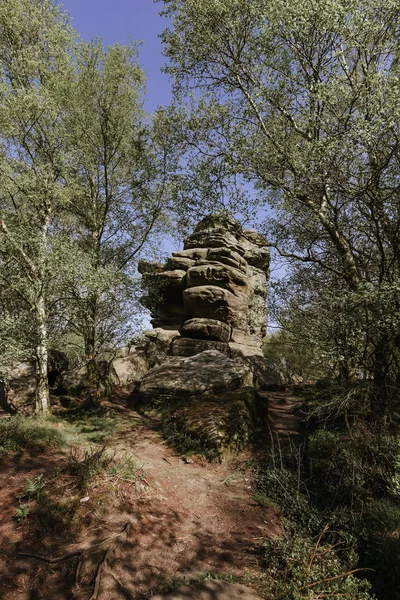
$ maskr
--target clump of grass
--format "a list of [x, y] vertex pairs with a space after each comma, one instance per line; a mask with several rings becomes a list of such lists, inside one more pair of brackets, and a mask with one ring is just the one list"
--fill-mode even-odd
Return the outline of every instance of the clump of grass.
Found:
[[117, 478], [131, 482], [135, 482], [137, 477], [137, 472], [138, 470], [136, 462], [129, 455], [125, 455], [117, 458], [115, 456], [112, 464], [108, 467], [107, 472], [108, 475], [117, 477]]
[[49, 423], [38, 421], [31, 417], [21, 417], [17, 416], [0, 420], [0, 456], [3, 456], [12, 451], [17, 451], [23, 449], [27, 449], [41, 451], [50, 446], [58, 447], [66, 445], [66, 439], [62, 431], [56, 429]]
[[110, 454], [108, 446], [105, 444], [99, 447], [91, 447], [87, 448], [75, 447], [71, 449], [67, 464], [67, 471], [76, 478], [77, 486], [83, 489], [87, 488], [91, 480], [97, 475], [108, 470], [115, 460], [115, 454]]

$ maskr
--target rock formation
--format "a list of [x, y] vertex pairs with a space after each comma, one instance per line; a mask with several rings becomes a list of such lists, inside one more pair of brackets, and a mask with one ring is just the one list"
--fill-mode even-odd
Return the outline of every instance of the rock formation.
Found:
[[[138, 365], [138, 380], [131, 400], [163, 408], [163, 428], [165, 435], [179, 445], [179, 440], [190, 441], [211, 451], [211, 455], [221, 457], [224, 453], [242, 449], [249, 443], [256, 432], [265, 426], [266, 406], [258, 391], [259, 387], [278, 382], [276, 374], [270, 368], [261, 350], [267, 324], [266, 300], [270, 258], [266, 240], [257, 232], [243, 229], [233, 218], [221, 214], [205, 217], [186, 240], [182, 251], [173, 253], [164, 265], [142, 261], [140, 265], [144, 285], [148, 292], [142, 303], [151, 310], [153, 331], [146, 333], [136, 346], [135, 353], [121, 358], [113, 365], [121, 380], [127, 381], [127, 374], [123, 369], [131, 364]], [[147, 363], [150, 368], [144, 375]]]
[[186, 239], [183, 251], [173, 253], [165, 265], [141, 261], [139, 268], [148, 290], [144, 303], [151, 310], [153, 327], [175, 332], [176, 336], [172, 341], [171, 355], [189, 357], [206, 350], [217, 350], [228, 357], [245, 356], [262, 356], [261, 345], [266, 332], [267, 316], [266, 300], [270, 258], [266, 240], [254, 230], [243, 230], [238, 222], [226, 215], [210, 215], [200, 222], [193, 233]]

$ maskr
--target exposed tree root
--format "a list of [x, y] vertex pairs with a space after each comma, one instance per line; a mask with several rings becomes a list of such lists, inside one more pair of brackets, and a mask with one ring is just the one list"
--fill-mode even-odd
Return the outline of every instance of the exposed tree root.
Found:
[[[77, 588], [80, 583], [79, 581], [80, 573], [83, 563], [85, 557], [93, 552], [98, 551], [100, 547], [109, 542], [109, 545], [103, 554], [96, 568], [94, 579], [94, 584], [93, 591], [89, 599], [90, 600], [97, 600], [99, 592], [102, 573], [106, 565], [107, 567], [107, 557], [114, 542], [123, 535], [126, 534], [131, 523], [127, 522], [121, 532], [120, 532], [93, 544], [87, 547], [81, 548], [57, 557], [47, 557], [33, 553], [23, 552], [18, 553], [19, 556], [34, 558], [50, 564], [57, 564], [73, 558], [79, 557], [75, 575], [75, 584]], [[113, 577], [121, 587], [124, 587], [114, 575]], [[128, 591], [126, 587], [124, 591]]]
[[125, 533], [130, 526], [130, 522], [127, 522], [124, 526], [123, 530], [120, 532], [93, 544], [91, 546], [79, 549], [54, 558], [26, 552], [19, 552], [18, 555], [20, 556], [34, 558], [45, 562], [49, 564], [56, 564], [74, 557], [79, 556], [90, 553], [98, 549], [99, 547], [107, 542], [111, 542]]

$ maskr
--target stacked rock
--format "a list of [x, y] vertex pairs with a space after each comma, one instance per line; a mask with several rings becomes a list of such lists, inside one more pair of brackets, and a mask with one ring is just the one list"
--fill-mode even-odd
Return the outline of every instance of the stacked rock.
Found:
[[149, 293], [142, 302], [151, 310], [153, 327], [176, 331], [171, 347], [171, 353], [175, 356], [192, 356], [206, 350], [217, 350], [228, 357], [261, 355], [261, 343], [266, 331], [267, 315], [266, 300], [270, 258], [266, 240], [258, 233], [252, 230], [243, 230], [238, 222], [225, 214], [207, 216], [200, 222], [191, 236], [186, 239], [183, 252], [174, 252], [165, 264], [142, 262], [139, 268]]

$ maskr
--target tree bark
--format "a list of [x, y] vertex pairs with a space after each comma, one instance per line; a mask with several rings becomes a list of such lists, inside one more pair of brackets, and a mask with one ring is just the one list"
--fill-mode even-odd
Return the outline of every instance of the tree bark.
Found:
[[389, 419], [392, 400], [392, 393], [391, 388], [393, 384], [390, 379], [390, 372], [392, 364], [394, 352], [394, 345], [389, 335], [384, 335], [376, 344], [374, 354], [373, 378], [372, 408], [374, 419], [383, 423]]
[[91, 399], [94, 401], [98, 400], [99, 396], [99, 391], [100, 385], [96, 361], [96, 323], [97, 303], [97, 299], [95, 296], [91, 296], [89, 300], [87, 315], [87, 319], [84, 338], [85, 352], [87, 373], [90, 386], [89, 394]]
[[45, 299], [41, 293], [37, 300], [36, 316], [37, 320], [38, 337], [38, 341], [36, 349], [36, 399], [35, 410], [37, 414], [44, 417], [51, 412], [49, 396], [48, 369], [47, 321]]

